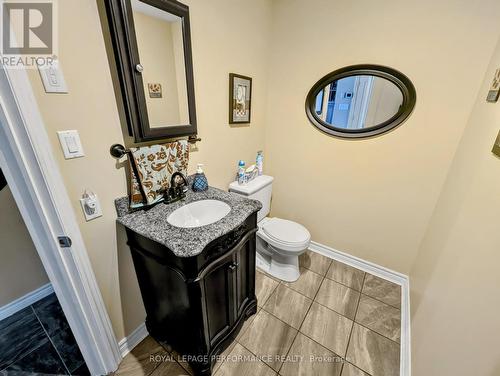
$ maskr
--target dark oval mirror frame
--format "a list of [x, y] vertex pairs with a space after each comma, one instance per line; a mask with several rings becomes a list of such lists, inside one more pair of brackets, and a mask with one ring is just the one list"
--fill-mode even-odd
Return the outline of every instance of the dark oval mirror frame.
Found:
[[[345, 67], [330, 73], [317, 82], [308, 93], [305, 105], [307, 117], [313, 125], [323, 132], [336, 137], [353, 139], [354, 138], [364, 138], [373, 137], [387, 132], [401, 125], [411, 115], [416, 103], [416, 90], [410, 79], [402, 73], [389, 67], [377, 65], [364, 64]], [[364, 129], [347, 129], [337, 128], [325, 122], [319, 118], [315, 112], [316, 100], [317, 95], [329, 84], [340, 79], [360, 75], [369, 75], [383, 78], [395, 84], [401, 91], [403, 95], [403, 102], [398, 113], [383, 123]]]
[[136, 68], [140, 63], [138, 48], [134, 24], [131, 0], [106, 0], [106, 7], [114, 53], [126, 115], [129, 135], [134, 137], [136, 143], [162, 139], [194, 135], [197, 134], [193, 69], [189, 13], [189, 7], [175, 0], [139, 0], [147, 4], [181, 18], [183, 22], [183, 34], [184, 56], [188, 103], [189, 123], [180, 125], [160, 127], [150, 127], [145, 94], [141, 70]]

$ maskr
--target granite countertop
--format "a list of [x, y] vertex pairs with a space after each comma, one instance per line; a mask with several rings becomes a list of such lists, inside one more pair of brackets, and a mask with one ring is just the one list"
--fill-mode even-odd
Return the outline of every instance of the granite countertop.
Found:
[[[118, 216], [117, 222], [135, 232], [168, 247], [177, 257], [192, 257], [200, 254], [210, 242], [238, 227], [253, 213], [261, 209], [262, 205], [259, 201], [246, 198], [242, 196], [215, 188], [211, 187], [205, 192], [193, 192], [190, 188], [186, 194], [186, 198], [171, 204], [160, 203], [150, 209], [133, 211], [129, 211], [129, 197], [124, 197], [114, 200]], [[219, 221], [208, 225], [195, 228], [184, 228], [176, 227], [168, 223], [167, 218], [171, 213], [182, 206], [192, 202], [210, 199], [223, 201], [231, 207], [230, 213]]]

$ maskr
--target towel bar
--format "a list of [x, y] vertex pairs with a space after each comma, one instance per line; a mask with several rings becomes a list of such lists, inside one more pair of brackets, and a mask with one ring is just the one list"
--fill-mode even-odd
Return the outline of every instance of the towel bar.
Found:
[[[119, 144], [113, 144], [110, 148], [110, 153], [113, 157], [117, 158], [121, 158], [125, 155], [129, 153], [130, 153], [130, 149], [126, 149], [123, 145]], [[202, 140], [196, 136], [192, 136], [188, 138], [188, 142], [193, 144]]]

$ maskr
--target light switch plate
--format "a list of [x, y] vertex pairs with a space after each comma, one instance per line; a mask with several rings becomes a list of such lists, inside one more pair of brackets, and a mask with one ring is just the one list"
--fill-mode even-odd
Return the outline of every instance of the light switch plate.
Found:
[[68, 93], [68, 90], [61, 67], [59, 61], [55, 60], [49, 65], [37, 66], [45, 89], [46, 93]]
[[66, 131], [59, 131], [57, 132], [59, 139], [64, 155], [65, 159], [70, 159], [82, 157], [85, 155], [83, 149], [78, 132], [79, 131], [73, 130], [68, 130]]
[[87, 222], [102, 216], [102, 212], [99, 200], [97, 196], [98, 195], [94, 195], [94, 201], [95, 207], [91, 210], [86, 204], [87, 200], [84, 198], [80, 198], [80, 202], [85, 218]]

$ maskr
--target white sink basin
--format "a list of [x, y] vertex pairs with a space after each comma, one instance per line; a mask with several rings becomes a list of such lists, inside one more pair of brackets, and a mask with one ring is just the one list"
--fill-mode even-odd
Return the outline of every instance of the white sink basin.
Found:
[[225, 217], [231, 211], [230, 206], [224, 202], [216, 200], [202, 200], [193, 202], [181, 207], [173, 212], [167, 217], [167, 221], [174, 226], [184, 228], [193, 228], [207, 225], [215, 222]]

